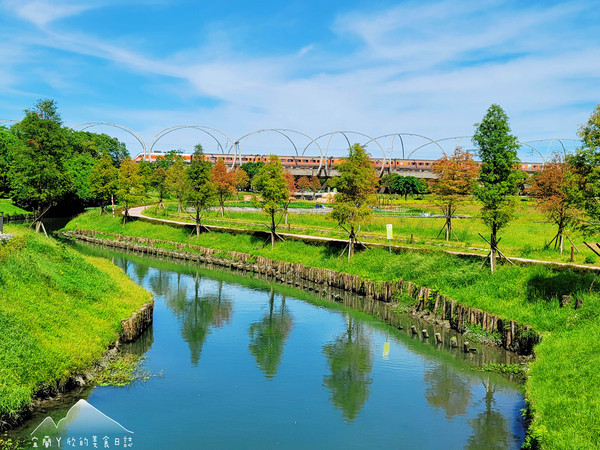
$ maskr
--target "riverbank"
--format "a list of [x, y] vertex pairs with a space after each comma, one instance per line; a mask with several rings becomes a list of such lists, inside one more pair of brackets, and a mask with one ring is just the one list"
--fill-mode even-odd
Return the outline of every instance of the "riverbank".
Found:
[[[7, 226], [4, 230], [14, 235], [13, 239], [0, 245], [0, 348], [0, 429], [18, 421], [36, 396], [61, 392], [75, 376], [85, 373], [93, 363], [101, 358], [109, 346], [117, 340], [122, 332], [122, 319], [130, 318], [135, 311], [142, 311], [140, 315], [146, 315], [151, 298], [149, 293], [131, 281], [121, 270], [104, 259], [85, 257], [67, 246], [20, 226]], [[131, 324], [126, 319], [125, 326], [131, 332]]]
[[[600, 360], [595, 348], [600, 327], [597, 320], [600, 309], [600, 299], [597, 288], [589, 290], [595, 275], [582, 270], [524, 266], [519, 267], [503, 266], [492, 276], [487, 270], [479, 270], [480, 260], [437, 253], [400, 252], [391, 255], [382, 249], [372, 249], [356, 254], [349, 263], [338, 257], [340, 249], [295, 242], [278, 243], [274, 250], [262, 247], [262, 242], [251, 236], [207, 233], [198, 240], [190, 237], [185, 229], [135, 221], [121, 226], [120, 221], [109, 216], [99, 216], [97, 212], [89, 212], [68, 223], [66, 229], [74, 230], [77, 226], [106, 234], [104, 238], [111, 238], [110, 233], [188, 243], [225, 251], [236, 251], [312, 267], [335, 270], [375, 281], [407, 280], [433, 289], [467, 306], [479, 309], [532, 327], [545, 336], [536, 349], [537, 360], [533, 363], [526, 385], [526, 395], [530, 402], [533, 419], [530, 431], [544, 448], [595, 447], [600, 444], [600, 429], [596, 418], [600, 413], [600, 405], [590, 399], [600, 381], [600, 375], [592, 369]], [[562, 308], [559, 301], [567, 294], [572, 301]], [[172, 244], [170, 250], [178, 250]], [[579, 308], [575, 308], [579, 297]]]

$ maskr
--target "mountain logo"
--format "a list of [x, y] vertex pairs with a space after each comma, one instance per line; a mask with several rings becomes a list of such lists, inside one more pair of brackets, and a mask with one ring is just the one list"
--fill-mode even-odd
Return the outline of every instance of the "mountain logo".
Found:
[[107, 448], [108, 441], [116, 446], [129, 447], [133, 445], [132, 437], [134, 433], [90, 404], [85, 400], [81, 399], [70, 408], [66, 415], [56, 423], [50, 416], [46, 417], [31, 434], [32, 447], [37, 448], [60, 448], [68, 446], [88, 446], [94, 448]]

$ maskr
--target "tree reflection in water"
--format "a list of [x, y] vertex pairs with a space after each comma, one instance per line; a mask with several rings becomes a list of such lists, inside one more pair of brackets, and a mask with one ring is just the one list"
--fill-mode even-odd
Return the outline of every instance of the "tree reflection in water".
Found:
[[486, 390], [485, 396], [483, 400], [485, 403], [485, 410], [473, 419], [469, 420], [469, 424], [474, 430], [473, 435], [468, 439], [467, 448], [472, 449], [502, 449], [509, 448], [513, 438], [509, 431], [507, 420], [500, 412], [493, 410], [495, 387], [489, 378], [482, 382]]
[[323, 352], [328, 360], [331, 374], [324, 377], [323, 384], [331, 393], [330, 399], [336, 408], [341, 409], [344, 417], [350, 422], [354, 420], [366, 402], [369, 396], [369, 387], [372, 382], [370, 375], [372, 368], [372, 358], [370, 348], [370, 339], [364, 334], [363, 324], [347, 316], [347, 330], [332, 342], [324, 345]]
[[256, 359], [258, 367], [263, 370], [267, 379], [272, 379], [276, 374], [283, 355], [285, 343], [291, 329], [293, 321], [292, 317], [286, 309], [285, 304], [285, 297], [282, 296], [280, 307], [276, 310], [274, 304], [274, 291], [271, 287], [269, 302], [269, 313], [264, 316], [261, 321], [251, 324], [249, 328], [249, 333], [251, 341], [249, 345], [249, 351]]
[[446, 419], [451, 419], [457, 415], [465, 415], [472, 398], [470, 384], [468, 381], [446, 365], [440, 365], [424, 373], [424, 381], [427, 386], [425, 396], [429, 404], [436, 409], [441, 408], [444, 410]]
[[153, 290], [157, 294], [164, 296], [167, 305], [178, 317], [182, 323], [181, 333], [184, 340], [188, 343], [191, 353], [191, 361], [194, 366], [198, 364], [204, 343], [211, 329], [215, 327], [221, 327], [225, 322], [229, 322], [233, 308], [231, 300], [224, 296], [222, 290], [222, 281], [218, 281], [218, 288], [217, 293], [211, 293], [201, 296], [199, 290], [201, 278], [197, 272], [194, 277], [194, 292], [190, 296], [186, 283], [182, 283], [181, 275], [177, 274], [177, 286], [171, 286], [170, 272], [160, 271], [149, 280]]

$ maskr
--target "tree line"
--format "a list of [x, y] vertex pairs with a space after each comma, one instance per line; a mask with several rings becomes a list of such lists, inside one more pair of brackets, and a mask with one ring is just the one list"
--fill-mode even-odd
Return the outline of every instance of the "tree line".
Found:
[[[133, 162], [123, 144], [108, 135], [74, 131], [64, 126], [52, 100], [40, 100], [32, 110], [26, 110], [23, 120], [9, 128], [0, 128], [0, 195], [12, 197], [15, 204], [34, 210], [36, 227], [41, 227], [41, 219], [52, 206], [60, 205], [72, 208], [99, 204], [101, 213], [113, 199], [124, 207], [123, 221], [127, 220], [131, 206], [142, 202], [150, 189], [158, 195], [158, 208], [164, 207], [164, 198], [171, 195], [177, 200], [179, 213], [186, 206], [195, 216], [197, 236], [204, 228], [201, 222], [204, 212], [217, 204], [223, 216], [225, 200], [241, 190], [252, 188], [260, 195], [254, 203], [268, 214], [271, 245], [281, 237], [276, 230], [282, 219], [287, 223], [287, 211], [293, 193], [312, 191], [313, 197], [322, 185], [317, 177], [295, 177], [281, 165], [279, 157], [272, 155], [268, 163], [250, 162], [230, 171], [221, 158], [214, 164], [204, 158], [201, 144], [197, 145], [189, 165], [174, 150], [152, 162]], [[474, 196], [482, 204], [481, 217], [489, 229], [490, 263], [493, 271], [499, 251], [498, 234], [515, 216], [515, 196], [520, 189], [535, 197], [541, 210], [558, 229], [550, 244], [562, 250], [566, 230], [578, 228], [594, 232], [600, 219], [600, 105], [595, 108], [586, 124], [577, 131], [582, 144], [574, 155], [557, 155], [537, 173], [528, 177], [518, 169], [518, 139], [511, 132], [507, 115], [499, 105], [492, 105], [476, 128], [473, 139], [479, 161], [475, 161], [472, 154], [460, 148], [436, 161], [432, 166], [437, 178], [428, 185], [418, 178], [388, 174], [379, 179], [365, 149], [358, 144], [353, 145], [338, 168], [341, 175], [328, 180], [328, 185], [337, 191], [331, 216], [348, 234], [347, 257], [353, 254], [359, 225], [370, 220], [375, 191], [382, 188], [404, 196], [421, 194], [430, 190], [445, 219], [441, 233], [448, 241], [453, 235], [452, 220], [460, 206]]]

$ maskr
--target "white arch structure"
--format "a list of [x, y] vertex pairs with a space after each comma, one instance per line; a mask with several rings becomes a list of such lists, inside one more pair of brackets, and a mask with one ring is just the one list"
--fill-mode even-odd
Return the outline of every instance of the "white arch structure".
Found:
[[[290, 144], [295, 152], [294, 159], [304, 156], [309, 147], [315, 145], [318, 150], [320, 160], [318, 170], [324, 169], [327, 174], [329, 151], [332, 140], [335, 136], [340, 135], [344, 138], [349, 149], [352, 144], [349, 135], [356, 135], [366, 139], [362, 145], [366, 146], [373, 142], [379, 147], [382, 157], [382, 163], [381, 174], [384, 170], [387, 161], [394, 159], [394, 143], [398, 138], [402, 154], [402, 159], [410, 159], [418, 151], [429, 146], [436, 146], [444, 156], [446, 152], [440, 143], [455, 140], [453, 150], [457, 148], [464, 139], [472, 138], [472, 136], [462, 136], [448, 137], [434, 140], [424, 135], [413, 133], [392, 133], [374, 137], [357, 131], [339, 130], [326, 133], [314, 138], [305, 133], [297, 130], [281, 128], [259, 129], [246, 134], [234, 141], [226, 133], [211, 127], [199, 125], [179, 125], [166, 128], [158, 132], [153, 138], [149, 145], [137, 131], [121, 123], [109, 122], [87, 122], [70, 127], [82, 131], [95, 126], [109, 126], [123, 130], [135, 138], [142, 148], [144, 159], [148, 160], [157, 143], [166, 135], [182, 129], [194, 129], [204, 133], [213, 139], [222, 154], [230, 154], [233, 150], [234, 156], [231, 168], [241, 161], [241, 157], [244, 145], [252, 136], [263, 133], [275, 133], [284, 137]], [[554, 138], [518, 142], [521, 147], [526, 147], [538, 154], [544, 164], [547, 163], [551, 148], [554, 143], [559, 143], [564, 157], [569, 153], [564, 141], [580, 142], [576, 139]], [[407, 152], [405, 137], [415, 137], [428, 141]], [[299, 136], [309, 142], [300, 150], [296, 141], [290, 135]], [[534, 144], [548, 141], [548, 146], [544, 155]], [[391, 137], [392, 139], [387, 153], [380, 141]], [[11, 122], [19, 122], [19, 120], [11, 119], [0, 119], [0, 125]], [[324, 148], [318, 141], [328, 138]]]

